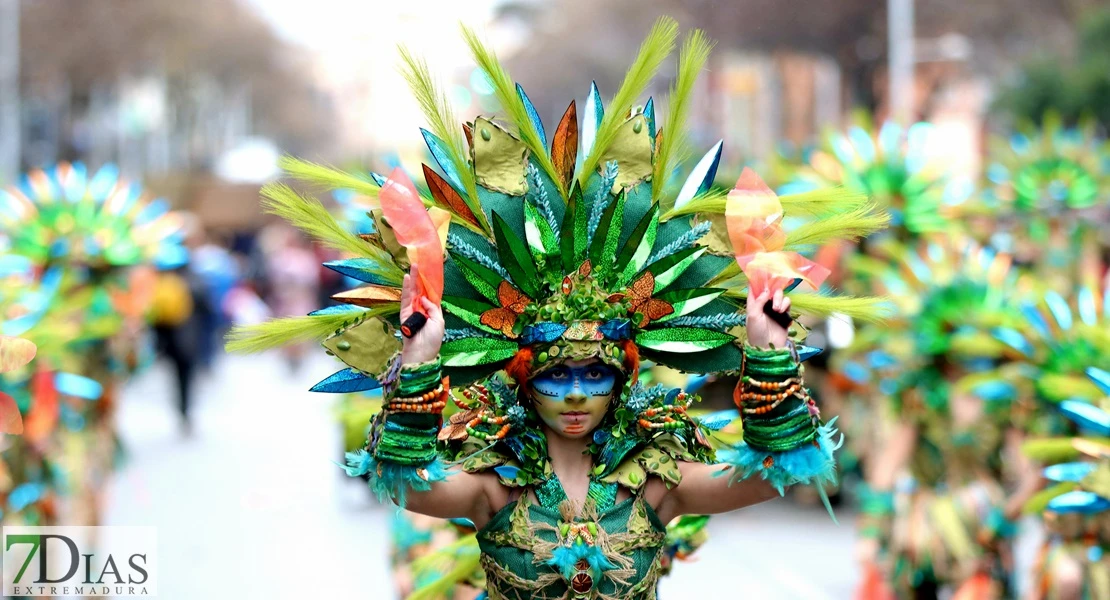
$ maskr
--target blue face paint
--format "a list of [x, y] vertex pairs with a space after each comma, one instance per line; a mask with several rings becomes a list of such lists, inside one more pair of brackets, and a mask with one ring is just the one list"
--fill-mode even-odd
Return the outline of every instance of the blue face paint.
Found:
[[535, 392], [551, 399], [565, 399], [577, 386], [579, 391], [588, 397], [607, 397], [613, 393], [616, 381], [616, 373], [610, 368], [601, 364], [592, 364], [584, 366], [574, 367], [561, 365], [548, 370], [533, 378], [531, 382], [532, 387]]

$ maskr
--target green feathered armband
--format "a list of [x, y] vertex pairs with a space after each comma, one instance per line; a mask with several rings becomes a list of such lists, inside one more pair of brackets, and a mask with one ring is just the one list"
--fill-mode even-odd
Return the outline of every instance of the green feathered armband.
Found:
[[[381, 501], [391, 500], [403, 508], [408, 490], [429, 491], [433, 482], [445, 480], [447, 473], [438, 456], [437, 437], [441, 423], [440, 412], [414, 412], [383, 409], [372, 420], [366, 448], [347, 453], [345, 471], [352, 477], [367, 477], [369, 486]], [[440, 360], [401, 367], [398, 388], [391, 399], [417, 398], [434, 390], [441, 384]]]
[[745, 345], [742, 375], [734, 396], [742, 418], [743, 442], [718, 452], [718, 460], [735, 466], [731, 477], [736, 481], [758, 474], [783, 494], [785, 487], [796, 484], [812, 484], [822, 492], [825, 485], [836, 482], [836, 466], [833, 454], [842, 442], [834, 439], [836, 432], [832, 422], [822, 424], [816, 405], [804, 387], [803, 370], [795, 354], [788, 350], [764, 350]]

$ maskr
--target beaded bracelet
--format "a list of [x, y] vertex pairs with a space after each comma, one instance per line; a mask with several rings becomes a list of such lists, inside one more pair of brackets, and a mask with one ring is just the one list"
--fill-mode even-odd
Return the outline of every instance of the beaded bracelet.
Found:
[[386, 406], [386, 411], [393, 412], [433, 413], [437, 414], [441, 413], [445, 407], [448, 394], [445, 390], [449, 389], [449, 378], [444, 378], [441, 384], [434, 389], [417, 396], [405, 398], [392, 398]]

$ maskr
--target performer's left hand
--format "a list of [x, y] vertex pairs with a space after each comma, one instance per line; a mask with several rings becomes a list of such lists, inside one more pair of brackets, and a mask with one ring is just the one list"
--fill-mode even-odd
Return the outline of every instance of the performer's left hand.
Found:
[[772, 295], [769, 291], [765, 291], [756, 297], [749, 295], [747, 299], [747, 322], [746, 326], [749, 346], [766, 349], [771, 348], [782, 349], [786, 347], [788, 336], [788, 331], [764, 313], [764, 306], [769, 302], [774, 310], [781, 312], [789, 312], [791, 305], [790, 299], [784, 295], [783, 291], [779, 290]]

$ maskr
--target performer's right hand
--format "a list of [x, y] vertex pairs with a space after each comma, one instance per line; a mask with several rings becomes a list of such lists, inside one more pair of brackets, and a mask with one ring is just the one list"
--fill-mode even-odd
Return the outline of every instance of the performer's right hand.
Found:
[[[402, 364], [415, 364], [434, 360], [438, 355], [443, 341], [445, 330], [445, 324], [441, 308], [426, 298], [421, 298], [421, 305], [427, 318], [425, 325], [411, 338], [402, 337], [403, 344], [402, 355]], [[409, 274], [404, 275], [401, 298], [400, 322], [404, 322], [412, 313], [412, 297], [414, 293], [414, 279], [417, 275], [417, 269], [414, 265]]]

